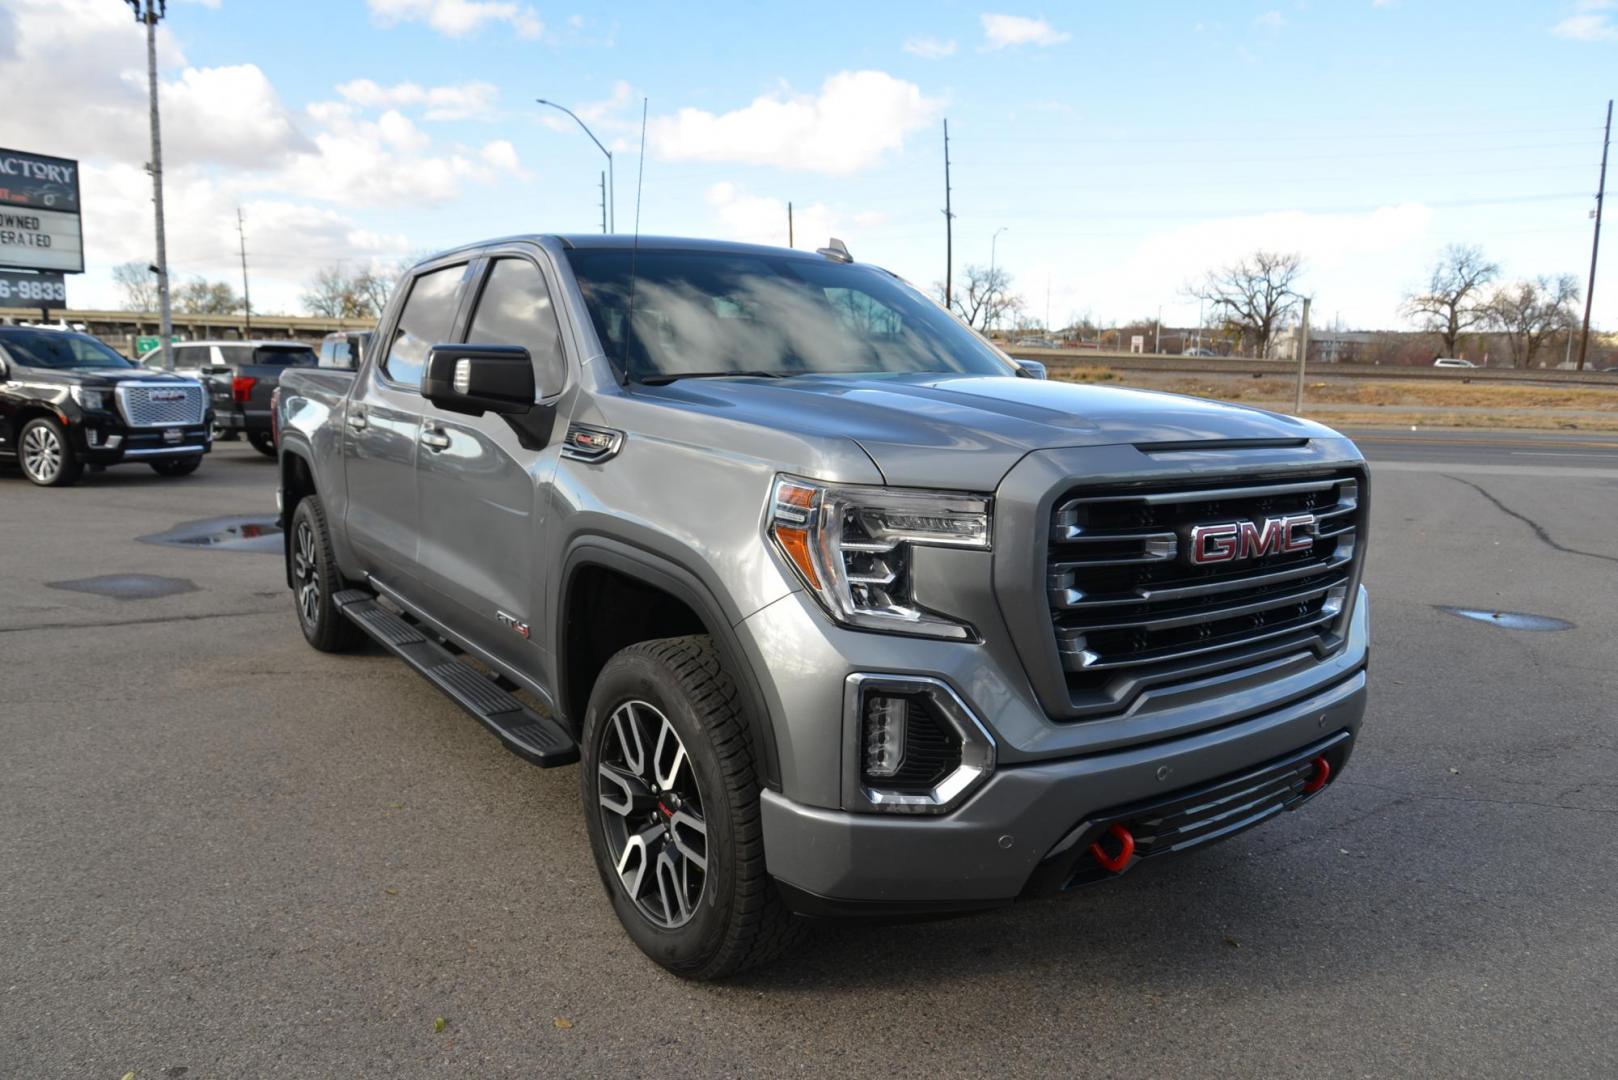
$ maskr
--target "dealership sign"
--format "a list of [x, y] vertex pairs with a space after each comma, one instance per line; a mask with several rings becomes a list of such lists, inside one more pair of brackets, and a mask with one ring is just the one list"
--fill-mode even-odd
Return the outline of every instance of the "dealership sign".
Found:
[[80, 224], [79, 169], [77, 161], [0, 149], [0, 268], [30, 269], [76, 273], [83, 271], [83, 248]]
[[0, 307], [24, 307], [46, 309], [64, 307], [66, 302], [64, 278], [61, 272], [28, 273], [8, 270], [0, 270]]

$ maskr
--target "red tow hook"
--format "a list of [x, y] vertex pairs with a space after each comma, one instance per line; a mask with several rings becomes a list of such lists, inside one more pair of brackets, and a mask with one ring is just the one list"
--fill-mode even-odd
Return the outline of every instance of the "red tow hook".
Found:
[[1327, 760], [1322, 756], [1316, 758], [1313, 763], [1314, 771], [1303, 787], [1301, 793], [1308, 795], [1318, 792], [1327, 784], [1331, 774], [1331, 769]]
[[1121, 847], [1117, 855], [1109, 857], [1099, 840], [1090, 846], [1090, 852], [1100, 866], [1111, 873], [1120, 873], [1129, 862], [1134, 854], [1135, 842], [1133, 835], [1126, 827], [1120, 824], [1113, 824], [1107, 829], [1107, 834], [1117, 839]]

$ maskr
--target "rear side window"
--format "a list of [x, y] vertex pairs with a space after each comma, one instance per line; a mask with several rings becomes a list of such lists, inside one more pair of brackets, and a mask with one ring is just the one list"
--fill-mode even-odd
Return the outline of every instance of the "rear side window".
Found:
[[548, 397], [560, 391], [565, 381], [565, 359], [561, 343], [559, 326], [543, 276], [534, 264], [518, 257], [495, 260], [478, 302], [467, 336], [468, 343], [526, 346], [534, 363], [536, 386], [540, 397]]
[[461, 294], [461, 287], [470, 265], [462, 264], [433, 271], [415, 278], [381, 365], [383, 372], [391, 381], [415, 388], [419, 387], [427, 353], [433, 344], [448, 342]]
[[308, 346], [290, 344], [286, 346], [219, 345], [223, 363], [233, 366], [313, 366], [318, 362], [314, 353]]
[[[177, 369], [196, 369], [210, 362], [210, 350], [208, 346], [194, 346], [172, 345], [174, 365]], [[158, 363], [161, 364], [160, 354]]]

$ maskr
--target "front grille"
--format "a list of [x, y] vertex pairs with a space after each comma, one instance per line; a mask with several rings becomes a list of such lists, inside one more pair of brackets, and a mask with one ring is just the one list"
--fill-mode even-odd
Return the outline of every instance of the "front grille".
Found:
[[126, 383], [116, 387], [116, 398], [120, 412], [127, 424], [132, 427], [190, 426], [202, 423], [207, 403], [206, 393], [199, 383]]
[[[1122, 711], [1145, 686], [1261, 661], [1306, 646], [1328, 646], [1335, 642], [1347, 609], [1360, 550], [1364, 510], [1360, 472], [1069, 491], [1055, 503], [1049, 539], [1047, 581], [1053, 631], [1075, 718]], [[1308, 549], [1227, 562], [1195, 565], [1186, 556], [1193, 526], [1250, 521], [1307, 513], [1316, 516]]]

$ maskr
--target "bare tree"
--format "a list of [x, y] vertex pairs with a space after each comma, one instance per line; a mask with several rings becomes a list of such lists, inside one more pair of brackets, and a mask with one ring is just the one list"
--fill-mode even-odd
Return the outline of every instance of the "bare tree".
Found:
[[1452, 245], [1446, 248], [1433, 268], [1425, 291], [1407, 294], [1402, 309], [1407, 318], [1418, 321], [1424, 330], [1440, 336], [1445, 357], [1457, 356], [1458, 341], [1463, 333], [1486, 324], [1488, 320], [1487, 301], [1482, 290], [1498, 276], [1499, 267], [1486, 259], [1476, 246]]
[[[1012, 277], [1004, 268], [970, 265], [965, 268], [965, 284], [956, 286], [953, 291], [953, 309], [967, 324], [982, 331], [995, 327], [1006, 317], [1021, 311], [1025, 305], [1023, 299], [1010, 292]], [[946, 292], [942, 282], [934, 284], [935, 295], [942, 301]]]
[[1259, 356], [1267, 356], [1278, 330], [1296, 308], [1301, 298], [1294, 285], [1302, 270], [1302, 259], [1299, 254], [1258, 251], [1226, 267], [1210, 272], [1204, 280], [1187, 291], [1204, 300], [1210, 307], [1210, 319], [1233, 329], [1241, 340], [1253, 339]]
[[139, 312], [153, 312], [158, 306], [158, 293], [155, 275], [148, 264], [137, 260], [119, 264], [113, 267], [111, 274], [114, 282], [120, 291], [124, 310]]
[[180, 312], [190, 314], [230, 314], [242, 309], [243, 303], [241, 298], [228, 283], [220, 281], [207, 281], [197, 276], [173, 292], [173, 307]]
[[1576, 318], [1574, 308], [1582, 296], [1576, 277], [1565, 274], [1555, 278], [1539, 277], [1531, 281], [1523, 281], [1497, 289], [1487, 304], [1487, 313], [1490, 324], [1505, 334], [1510, 346], [1514, 366], [1530, 367], [1546, 342], [1561, 332], [1571, 332]]
[[319, 270], [306, 283], [301, 299], [305, 308], [313, 314], [333, 318], [374, 318], [379, 316], [403, 267], [384, 268], [379, 270], [367, 268], [349, 272], [339, 263]]

